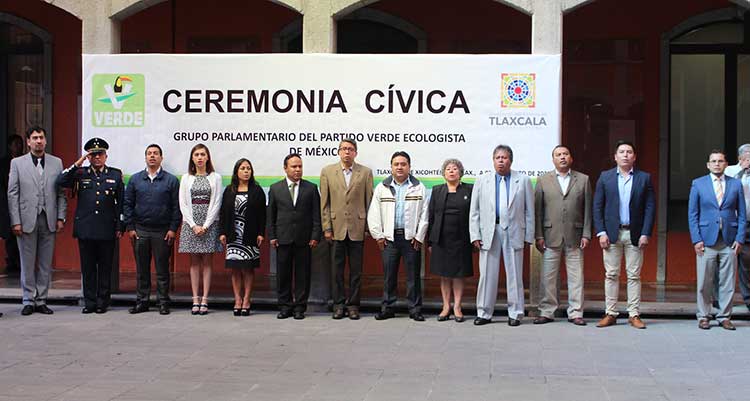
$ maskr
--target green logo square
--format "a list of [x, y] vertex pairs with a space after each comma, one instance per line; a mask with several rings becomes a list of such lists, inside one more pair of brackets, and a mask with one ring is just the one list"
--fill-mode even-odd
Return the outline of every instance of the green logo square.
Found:
[[143, 74], [94, 74], [91, 85], [92, 95], [92, 125], [96, 127], [140, 127], [144, 126], [145, 108], [145, 79]]

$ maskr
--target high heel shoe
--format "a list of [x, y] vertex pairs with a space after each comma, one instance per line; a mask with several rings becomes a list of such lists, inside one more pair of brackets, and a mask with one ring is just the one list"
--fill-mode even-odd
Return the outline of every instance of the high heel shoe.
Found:
[[191, 315], [198, 315], [200, 310], [200, 297], [193, 297], [192, 296], [193, 302], [191, 310]]
[[[241, 315], [241, 309], [235, 307], [233, 310], [233, 316], [239, 316]], [[243, 309], [242, 309], [243, 312], [245, 310]]]
[[208, 314], [208, 305], [207, 303], [208, 297], [204, 297], [202, 298], [202, 302], [199, 306], [199, 313], [200, 315], [204, 315]]
[[248, 316], [250, 315], [250, 311], [249, 308], [243, 308], [239, 310], [241, 311], [240, 312], [241, 316]]

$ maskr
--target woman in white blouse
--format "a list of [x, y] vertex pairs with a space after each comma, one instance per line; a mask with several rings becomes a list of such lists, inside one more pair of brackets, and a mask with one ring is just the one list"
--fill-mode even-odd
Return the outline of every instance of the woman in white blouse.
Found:
[[[213, 253], [223, 251], [218, 238], [218, 216], [221, 204], [222, 190], [222, 177], [214, 171], [209, 150], [204, 144], [197, 144], [192, 148], [189, 164], [189, 172], [183, 175], [180, 182], [179, 202], [183, 218], [183, 223], [180, 233], [178, 252], [190, 254], [190, 273], [193, 301], [191, 315], [204, 315], [208, 313], [208, 299], [211, 281]], [[203, 287], [202, 298], [200, 294], [201, 277], [203, 281]]]

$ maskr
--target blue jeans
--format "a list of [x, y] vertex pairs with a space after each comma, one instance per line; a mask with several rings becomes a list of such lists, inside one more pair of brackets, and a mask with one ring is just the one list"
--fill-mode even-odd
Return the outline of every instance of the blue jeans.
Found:
[[401, 259], [403, 257], [407, 278], [407, 293], [408, 305], [410, 313], [415, 313], [420, 311], [422, 303], [422, 296], [420, 270], [421, 270], [421, 252], [414, 249], [410, 240], [405, 239], [403, 233], [398, 234], [394, 234], [394, 241], [386, 241], [382, 254], [384, 274], [384, 293], [382, 305], [382, 311], [392, 310], [397, 299], [397, 294], [398, 272]]

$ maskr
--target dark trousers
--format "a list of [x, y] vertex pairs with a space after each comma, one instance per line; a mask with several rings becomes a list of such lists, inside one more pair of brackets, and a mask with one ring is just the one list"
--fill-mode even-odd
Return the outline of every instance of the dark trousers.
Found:
[[308, 298], [310, 293], [311, 275], [311, 248], [306, 245], [300, 246], [293, 244], [279, 245], [277, 249], [277, 291], [279, 307], [281, 311], [287, 311], [291, 310], [303, 312], [306, 311]]
[[[741, 252], [738, 258], [739, 287], [745, 304], [750, 306], [750, 244], [746, 244], [742, 246]], [[750, 226], [746, 231], [746, 240], [748, 239], [747, 235], [750, 235]]]
[[398, 273], [400, 261], [403, 256], [407, 278], [407, 295], [408, 305], [410, 313], [418, 312], [421, 310], [422, 300], [421, 279], [420, 275], [421, 265], [421, 253], [413, 248], [410, 240], [405, 240], [403, 233], [395, 233], [393, 242], [387, 240], [382, 254], [384, 273], [384, 293], [382, 305], [382, 310], [385, 311], [392, 309], [397, 299], [397, 293]]
[[[333, 245], [334, 261], [333, 268], [334, 270], [333, 275], [335, 282], [333, 288], [333, 297], [334, 305], [337, 306], [358, 307], [360, 306], [360, 291], [362, 270], [363, 250], [364, 241], [353, 241], [347, 236], [345, 240], [339, 241], [334, 241]], [[345, 270], [347, 257], [349, 261], [349, 294], [348, 298], [346, 297], [345, 280]]]
[[91, 308], [106, 308], [110, 305], [111, 291], [111, 276], [113, 265], [115, 245], [116, 240], [86, 240], [78, 239], [81, 262], [81, 266], [83, 295], [86, 307]]
[[16, 270], [16, 271], [20, 269], [20, 255], [17, 243], [17, 239], [16, 236], [11, 234], [5, 241], [6, 259], [6, 268], [9, 270]]
[[169, 295], [170, 280], [169, 261], [172, 246], [164, 239], [168, 230], [167, 226], [161, 229], [157, 228], [148, 228], [136, 226], [136, 231], [138, 238], [135, 242], [134, 247], [134, 252], [137, 270], [137, 303], [149, 302], [151, 287], [151, 261], [153, 257], [156, 272], [157, 284], [157, 300], [159, 304], [168, 304], [170, 300]]

